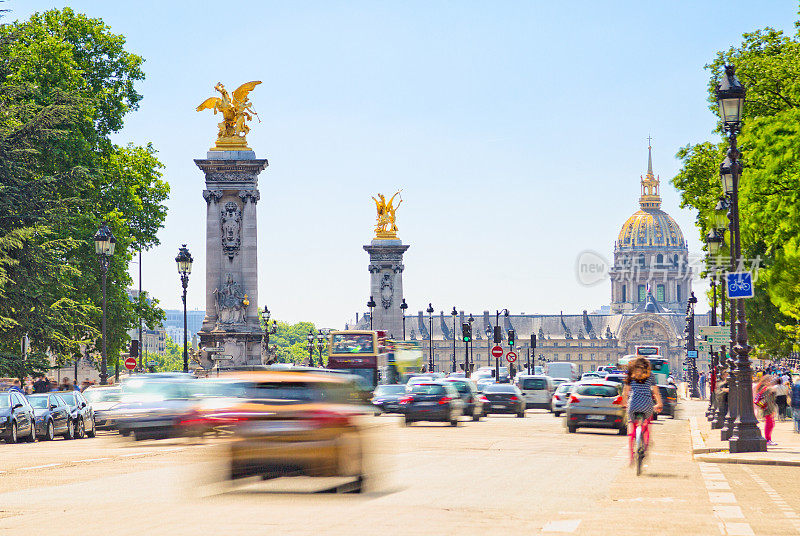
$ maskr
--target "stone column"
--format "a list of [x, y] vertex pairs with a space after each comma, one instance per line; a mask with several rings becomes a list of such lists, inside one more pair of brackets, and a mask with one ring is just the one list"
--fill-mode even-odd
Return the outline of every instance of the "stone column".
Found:
[[[203, 196], [207, 204], [206, 251], [206, 287], [217, 288], [219, 284], [221, 268], [219, 255], [208, 254], [213, 251], [216, 245], [221, 244], [220, 211], [219, 202], [223, 192], [215, 190], [203, 190]], [[214, 291], [206, 293], [206, 300], [205, 315], [202, 326], [202, 330], [212, 330], [216, 324], [217, 320]]]
[[401, 240], [373, 239], [370, 245], [363, 246], [370, 256], [370, 263], [368, 269], [370, 273], [370, 294], [375, 301], [376, 306], [373, 310], [373, 330], [385, 330], [392, 337], [397, 339], [402, 338], [402, 318], [403, 312], [400, 308], [403, 298], [402, 273], [404, 269], [402, 262], [402, 256], [410, 246], [402, 244]]

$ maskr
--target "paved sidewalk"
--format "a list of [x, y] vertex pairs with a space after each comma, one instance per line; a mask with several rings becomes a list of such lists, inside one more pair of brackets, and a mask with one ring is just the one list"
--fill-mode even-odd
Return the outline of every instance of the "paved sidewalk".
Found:
[[[692, 444], [692, 453], [695, 460], [699, 461], [717, 463], [792, 466], [800, 466], [800, 434], [794, 434], [792, 420], [778, 421], [773, 431], [773, 441], [779, 444], [775, 446], [769, 446], [767, 452], [730, 454], [728, 442], [720, 440], [720, 430], [711, 430], [711, 424], [704, 415], [708, 405], [708, 401], [686, 400], [681, 403], [684, 414], [689, 419]], [[761, 420], [758, 425], [763, 434], [764, 424]]]

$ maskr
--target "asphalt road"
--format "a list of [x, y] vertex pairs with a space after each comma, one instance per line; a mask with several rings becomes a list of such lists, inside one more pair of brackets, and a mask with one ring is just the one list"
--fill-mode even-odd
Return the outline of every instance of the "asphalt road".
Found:
[[526, 419], [494, 415], [478, 423], [464, 422], [458, 427], [421, 423], [405, 428], [395, 416], [370, 418], [373, 474], [371, 491], [362, 495], [319, 493], [341, 482], [330, 479], [280, 479], [266, 482], [250, 481], [236, 487], [223, 486], [215, 476], [222, 469], [215, 442], [191, 443], [182, 440], [131, 442], [106, 433], [91, 439], [0, 446], [0, 534], [159, 535], [243, 534], [452, 535], [531, 534], [643, 535], [800, 534], [800, 493], [796, 484], [800, 468], [698, 464], [690, 459], [687, 421], [666, 419], [654, 424], [654, 442], [644, 475], [637, 477], [627, 462], [627, 438], [605, 431], [580, 430], [577, 434], [566, 434], [561, 419], [540, 411], [529, 411]]

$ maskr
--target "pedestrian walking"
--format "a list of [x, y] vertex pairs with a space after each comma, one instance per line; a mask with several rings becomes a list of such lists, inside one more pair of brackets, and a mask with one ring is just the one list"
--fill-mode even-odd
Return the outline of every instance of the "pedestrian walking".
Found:
[[754, 402], [765, 422], [765, 427], [764, 434], [767, 441], [767, 445], [771, 446], [778, 445], [772, 439], [772, 433], [775, 423], [775, 413], [777, 407], [775, 401], [775, 387], [774, 378], [769, 375], [764, 375], [758, 385], [755, 397]]
[[782, 422], [787, 416], [787, 402], [789, 391], [789, 386], [783, 375], [776, 377], [776, 384], [775, 388], [777, 409], [779, 418]]
[[800, 433], [800, 381], [795, 381], [792, 386], [790, 394], [790, 401], [795, 433]]
[[705, 397], [706, 384], [707, 382], [705, 373], [701, 373], [699, 377], [699, 391], [701, 400], [705, 400], [706, 396]]

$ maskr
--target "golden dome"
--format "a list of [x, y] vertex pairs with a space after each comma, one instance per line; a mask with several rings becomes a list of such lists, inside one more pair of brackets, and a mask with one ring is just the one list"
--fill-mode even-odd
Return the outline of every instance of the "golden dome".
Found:
[[625, 222], [619, 234], [616, 246], [618, 249], [661, 248], [683, 249], [687, 247], [680, 228], [673, 218], [660, 209], [661, 201], [659, 189], [661, 181], [653, 174], [652, 165], [651, 147], [648, 147], [648, 173], [641, 180], [640, 210], [635, 213]]

